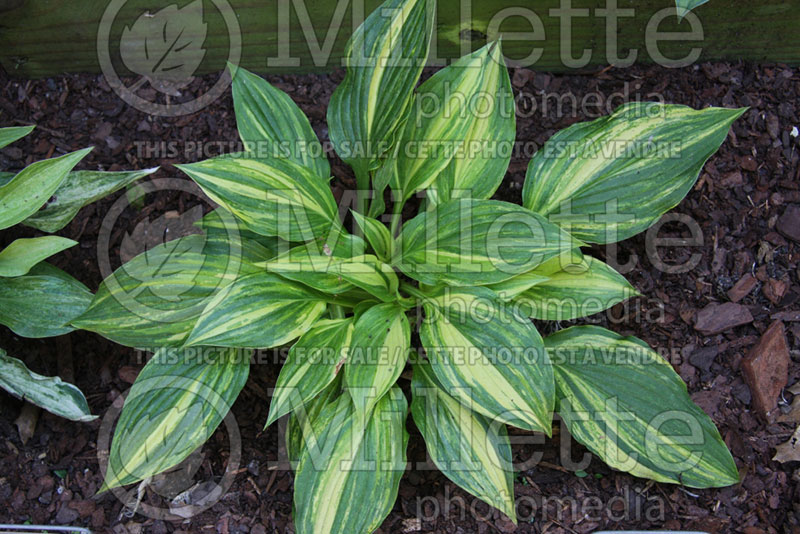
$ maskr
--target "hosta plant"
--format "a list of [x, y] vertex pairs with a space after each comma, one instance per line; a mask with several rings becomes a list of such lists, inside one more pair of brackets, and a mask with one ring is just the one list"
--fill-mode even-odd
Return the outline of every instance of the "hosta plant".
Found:
[[[406, 461], [408, 411], [434, 463], [454, 483], [514, 518], [513, 469], [506, 425], [550, 435], [554, 412], [563, 418], [572, 435], [612, 467], [642, 477], [699, 488], [730, 485], [738, 480], [737, 469], [712, 420], [691, 402], [685, 385], [670, 365], [643, 342], [598, 327], [572, 326], [542, 339], [533, 320], [563, 321], [599, 312], [636, 294], [630, 284], [608, 264], [580, 252], [588, 243], [613, 243], [645, 230], [681, 200], [692, 187], [705, 161], [718, 149], [741, 110], [642, 103], [625, 105], [608, 117], [574, 125], [556, 134], [531, 160], [519, 205], [491, 199], [506, 173], [515, 136], [514, 99], [499, 43], [488, 44], [418, 83], [429, 50], [434, 5], [423, 0], [389, 0], [369, 16], [348, 42], [346, 76], [329, 101], [328, 130], [336, 153], [353, 168], [359, 198], [340, 209], [329, 187], [331, 168], [307, 119], [288, 97], [257, 76], [233, 67], [233, 99], [244, 152], [179, 166], [219, 207], [197, 223], [204, 233], [185, 236], [136, 257], [103, 282], [88, 310], [72, 323], [126, 345], [155, 350], [127, 397], [111, 447], [105, 489], [141, 481], [182, 461], [214, 431], [245, 384], [250, 366], [249, 349], [291, 346], [269, 405], [268, 426], [287, 414], [286, 448], [294, 469], [294, 516], [297, 532], [359, 534], [374, 531], [392, 508]], [[401, 214], [418, 205], [417, 214], [404, 221]]]
[[[52, 235], [16, 239], [0, 251], [0, 323], [22, 337], [40, 338], [65, 334], [75, 329], [68, 323], [85, 311], [92, 299], [92, 294], [83, 284], [70, 275], [43, 260], [77, 244], [74, 240]], [[62, 229], [84, 205], [89, 204], [147, 174], [153, 170], [129, 172], [71, 171], [92, 149], [88, 148], [61, 156], [32, 163], [19, 172], [0, 172], [0, 231], [20, 223], [49, 234]], [[0, 347], [0, 385], [14, 396], [25, 399], [57, 415], [80, 421], [93, 419], [83, 395], [78, 388], [55, 377], [46, 377], [30, 371], [21, 360], [10, 356]], [[34, 126], [0, 128], [0, 149], [30, 133]]]

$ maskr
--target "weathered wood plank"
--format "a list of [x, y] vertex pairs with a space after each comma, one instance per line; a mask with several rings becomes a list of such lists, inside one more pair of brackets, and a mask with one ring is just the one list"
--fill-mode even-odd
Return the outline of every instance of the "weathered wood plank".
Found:
[[[109, 27], [109, 44], [100, 42], [100, 50], [105, 45], [116, 73], [129, 74], [119, 56], [119, 45], [124, 28], [143, 16], [152, 15], [168, 3], [154, 7], [150, 0], [0, 0], [0, 45], [0, 64], [11, 75], [34, 78], [69, 72], [101, 72], [98, 50], [98, 30]], [[241, 65], [257, 72], [328, 70], [339, 67], [343, 49], [355, 23], [380, 3], [374, 0], [246, 0], [228, 0], [241, 37]], [[436, 51], [439, 64], [502, 34], [507, 57], [520, 60], [540, 48], [541, 55], [532, 68], [557, 71], [576, 68], [561, 57], [567, 50], [561, 44], [561, 19], [553, 12], [564, 0], [539, 0], [524, 2], [508, 0], [439, 0]], [[700, 60], [731, 59], [800, 63], [800, 0], [713, 0], [695, 10], [703, 29], [703, 40], [665, 41], [658, 45], [665, 56], [673, 58], [685, 57], [693, 48], [700, 48]], [[648, 24], [663, 9], [666, 17], [658, 28], [663, 32], [689, 31], [690, 22], [677, 23], [673, 0], [617, 0], [618, 9], [633, 10], [633, 15], [619, 18], [617, 32], [619, 55], [624, 58], [630, 49], [637, 49], [637, 62], [653, 62], [652, 33], [646, 32]], [[608, 64], [606, 19], [598, 9], [612, 5], [612, 0], [573, 0], [572, 8], [587, 10], [588, 15], [572, 18], [572, 54], [578, 57], [585, 48], [592, 51], [587, 67]], [[222, 70], [231, 50], [228, 29], [217, 5], [228, 4], [223, 0], [203, 0], [203, 16], [208, 28], [203, 43], [205, 53], [196, 74]], [[531, 20], [542, 22], [534, 38], [517, 39], [512, 32], [532, 32]], [[102, 22], [108, 8], [113, 16], [116, 4], [121, 6], [111, 23]], [[176, 5], [185, 6], [189, 0], [180, 0]]]

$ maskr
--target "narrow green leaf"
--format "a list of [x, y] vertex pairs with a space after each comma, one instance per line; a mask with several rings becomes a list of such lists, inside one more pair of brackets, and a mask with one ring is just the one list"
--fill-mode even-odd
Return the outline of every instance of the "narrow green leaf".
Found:
[[676, 0], [676, 6], [678, 18], [681, 19], [693, 9], [708, 2], [708, 0]]
[[248, 229], [244, 223], [233, 216], [230, 212], [223, 208], [218, 208], [208, 213], [194, 224], [205, 232], [207, 241], [220, 244], [223, 251], [237, 248], [239, 243], [244, 247], [251, 248], [255, 251], [255, 243], [263, 247], [262, 256], [265, 261], [271, 259], [281, 252], [289, 249], [289, 243], [275, 236], [264, 236]]
[[486, 199], [491, 197], [500, 185], [509, 165], [516, 134], [516, 106], [508, 72], [501, 49], [501, 43], [497, 42], [490, 51], [490, 60], [485, 64], [481, 83], [468, 94], [470, 127], [463, 139], [463, 150], [457, 153], [428, 190], [428, 199], [436, 204], [453, 198], [468, 198]]
[[265, 427], [284, 415], [292, 411], [296, 405], [307, 403], [325, 389], [336, 377], [347, 357], [353, 330], [353, 318], [318, 321], [313, 327], [300, 337], [290, 350], [286, 361], [280, 371]]
[[182, 345], [208, 302], [237, 278], [261, 271], [256, 265], [269, 253], [257, 243], [245, 239], [222, 242], [212, 236], [211, 230], [208, 235], [192, 235], [166, 242], [142, 253], [123, 265], [103, 281], [89, 309], [71, 323], [77, 327], [98, 333], [120, 344], [137, 347], [174, 347]]
[[373, 416], [365, 420], [357, 418], [349, 398], [344, 394], [336, 402], [326, 405], [311, 426], [313, 435], [303, 452], [296, 471], [294, 496], [295, 512], [295, 523], [297, 534], [369, 534], [376, 530], [390, 511], [396, 499], [400, 479], [405, 469], [408, 434], [404, 428], [408, 405], [403, 393], [397, 388], [393, 388], [376, 404]]
[[266, 236], [278, 236], [288, 241], [302, 242], [328, 237], [332, 226], [339, 227], [338, 209], [328, 184], [306, 168], [287, 160], [274, 158], [258, 160], [224, 156], [178, 167], [193, 179], [213, 201], [224, 207], [245, 223], [249, 229]]
[[133, 171], [105, 172], [101, 171], [78, 171], [70, 172], [48, 201], [35, 213], [21, 222], [26, 225], [50, 233], [60, 230], [72, 220], [81, 208], [123, 188], [137, 180], [155, 172], [158, 168]]
[[501, 201], [485, 200], [456, 199], [438, 205], [429, 211], [422, 213], [404, 225], [396, 251], [394, 264], [408, 276], [426, 284], [433, 285], [442, 282], [456, 286], [470, 286], [500, 282], [529, 271], [551, 258], [583, 245], [543, 217], [520, 206]]
[[0, 149], [26, 136], [34, 130], [36, 126], [25, 126], [23, 127], [10, 127], [0, 128]]
[[504, 307], [491, 290], [484, 288], [447, 288], [423, 301], [426, 316], [420, 328], [420, 337], [435, 375], [446, 391], [470, 408], [489, 417], [521, 428], [551, 433], [554, 393], [553, 372], [541, 338], [531, 322], [518, 316], [510, 309]]
[[228, 67], [233, 77], [232, 89], [235, 113], [239, 135], [248, 152], [258, 158], [286, 158], [309, 169], [326, 185], [330, 177], [330, 166], [320, 143], [308, 119], [287, 94], [273, 86], [262, 78], [242, 68], [229, 63]]
[[32, 267], [27, 275], [11, 278], [0, 278], [0, 323], [7, 326], [19, 336], [36, 338], [56, 336], [75, 330], [69, 323], [84, 312], [92, 301], [92, 293], [80, 282], [61, 270], [43, 261]]
[[353, 210], [352, 213], [353, 217], [377, 256], [377, 257], [386, 262], [391, 257], [392, 243], [393, 240], [389, 230], [383, 223], [373, 218], [365, 216]]
[[355, 325], [350, 351], [345, 367], [345, 383], [359, 415], [368, 416], [372, 408], [392, 386], [400, 376], [407, 360], [410, 343], [410, 328], [408, 320], [403, 309], [397, 305], [388, 303], [374, 306], [361, 315]]
[[206, 345], [257, 348], [268, 348], [284, 344], [302, 335], [326, 309], [324, 296], [300, 284], [269, 273], [258, 272], [238, 279], [221, 291], [208, 302], [185, 343], [186, 346]]
[[[492, 64], [497, 60], [496, 51], [500, 48], [492, 43], [458, 60], [451, 65], [438, 71], [418, 87], [411, 115], [402, 133], [397, 159], [396, 175], [398, 183], [394, 185], [400, 192], [402, 200], [406, 200], [416, 192], [429, 186], [454, 158], [457, 149], [463, 149], [464, 142], [476, 121], [477, 110], [469, 107], [478, 105], [476, 99], [483, 87], [484, 77], [492, 74]], [[495, 95], [491, 95], [493, 105]]]
[[553, 258], [531, 272], [547, 278], [534, 285], [516, 297], [520, 313], [535, 319], [559, 321], [580, 318], [603, 311], [638, 294], [626, 279], [611, 267], [601, 261], [585, 255], [581, 260], [574, 263], [560, 264], [562, 257]]
[[559, 413], [566, 423], [573, 437], [614, 468], [638, 476], [662, 482], [670, 482], [698, 488], [721, 487], [737, 483], [739, 478], [737, 468], [718, 431], [709, 417], [690, 400], [686, 386], [668, 363], [638, 338], [626, 337], [598, 327], [582, 326], [565, 329], [545, 339], [545, 343], [555, 370]]
[[93, 149], [87, 148], [63, 156], [35, 162], [28, 166], [17, 174], [14, 178], [0, 188], [0, 229], [8, 228], [34, 214], [53, 194], [64, 180], [75, 165]]
[[449, 395], [435, 377], [429, 364], [415, 364], [412, 385], [412, 395], [411, 412], [415, 423], [422, 435], [430, 457], [442, 473], [464, 490], [497, 508], [516, 522], [511, 448], [504, 423], [494, 421], [468, 408]]
[[368, 187], [362, 177], [377, 166], [378, 159], [387, 152], [398, 130], [402, 126], [412, 99], [413, 91], [427, 59], [433, 27], [435, 2], [427, 0], [387, 0], [371, 13], [350, 38], [345, 53], [346, 76], [331, 97], [327, 115], [331, 141], [338, 155], [356, 170], [360, 190]]
[[21, 360], [8, 356], [5, 350], [0, 349], [0, 386], [13, 396], [30, 402], [58, 416], [75, 421], [85, 422], [94, 420], [98, 417], [91, 415], [89, 407], [83, 394], [76, 386], [63, 381], [58, 377], [46, 377], [30, 371]]
[[42, 237], [17, 239], [0, 252], [0, 277], [14, 277], [26, 274], [34, 265], [47, 258], [77, 244], [77, 241], [57, 236], [44, 236]]
[[555, 134], [535, 155], [529, 164], [523, 190], [523, 206], [549, 218], [579, 239], [595, 243], [610, 243], [625, 239], [646, 229], [681, 201], [694, 184], [704, 164], [718, 149], [726, 137], [732, 123], [744, 113], [745, 109], [708, 108], [697, 111], [684, 106], [662, 104], [654, 102], [636, 102], [620, 107], [612, 115], [588, 122], [578, 123]]
[[191, 350], [160, 349], [139, 373], [127, 397], [113, 437], [102, 491], [136, 482], [164, 471], [180, 463], [209, 438], [227, 414], [247, 380], [250, 362], [250, 353], [237, 350], [205, 347]]
[[336, 401], [343, 394], [341, 372], [335, 376], [333, 381], [329, 384], [317, 395], [303, 404], [293, 409], [289, 418], [286, 429], [285, 442], [288, 460], [292, 463], [292, 468], [296, 470], [297, 464], [306, 447], [306, 441], [305, 436], [313, 436], [312, 426], [319, 415], [326, 406]]

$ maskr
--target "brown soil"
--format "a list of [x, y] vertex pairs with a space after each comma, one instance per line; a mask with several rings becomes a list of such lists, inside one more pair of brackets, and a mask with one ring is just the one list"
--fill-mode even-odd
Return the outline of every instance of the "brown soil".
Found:
[[[662, 95], [665, 101], [700, 108], [710, 105], [751, 108], [734, 126], [728, 140], [706, 166], [696, 187], [674, 211], [692, 216], [702, 228], [703, 246], [678, 248], [663, 254], [668, 261], [682, 262], [699, 252], [701, 262], [687, 274], [666, 274], [654, 266], [641, 235], [619, 244], [619, 262], [639, 258], [627, 277], [645, 295], [597, 320], [621, 333], [637, 335], [667, 353], [698, 403], [712, 416], [733, 453], [742, 475], [741, 484], [720, 490], [688, 490], [672, 485], [653, 483], [610, 470], [596, 458], [578, 474], [561, 466], [558, 435], [544, 444], [514, 445], [517, 461], [543, 453], [542, 462], [519, 473], [515, 485], [522, 518], [518, 528], [456, 488], [438, 471], [413, 469], [402, 480], [399, 499], [380, 531], [384, 533], [591, 532], [597, 529], [687, 529], [714, 532], [800, 532], [800, 463], [773, 463], [774, 447], [790, 438], [796, 424], [768, 423], [751, 410], [751, 392], [743, 379], [740, 362], [778, 313], [798, 310], [800, 245], [776, 231], [776, 221], [790, 205], [800, 204], [799, 142], [790, 132], [800, 123], [800, 70], [783, 66], [716, 63], [669, 71], [653, 66], [570, 75], [554, 75], [524, 70], [512, 71], [515, 90], [537, 98], [535, 111], [521, 100], [526, 117], [518, 118], [518, 138], [536, 149], [559, 128], [598, 115], [598, 108], [574, 113], [542, 108], [542, 92], [581, 98], [595, 92], [604, 105], [610, 96], [628, 90], [630, 100]], [[250, 381], [232, 410], [242, 435], [242, 467], [230, 489], [213, 508], [183, 523], [121, 515], [123, 504], [109, 494], [94, 497], [102, 479], [96, 455], [99, 423], [75, 424], [42, 412], [32, 438], [23, 446], [14, 423], [23, 404], [0, 392], [0, 522], [82, 525], [99, 532], [291, 532], [292, 473], [268, 468], [279, 458], [277, 424], [262, 432], [278, 364], [253, 365]], [[172, 119], [152, 118], [122, 103], [100, 77], [83, 75], [28, 81], [0, 77], [0, 126], [37, 123], [35, 133], [0, 152], [0, 169], [17, 169], [31, 161], [89, 145], [97, 147], [80, 168], [106, 169], [162, 167], [156, 177], [181, 177], [171, 164], [209, 157], [184, 154], [187, 141], [236, 142], [231, 92], [197, 115]], [[126, 390], [144, 362], [139, 354], [90, 333], [76, 332], [58, 339], [26, 340], [0, 326], [0, 345], [42, 374], [57, 374], [77, 384], [87, 395], [93, 413], [103, 415], [117, 396]], [[82, 210], [60, 234], [82, 243], [53, 260], [95, 290], [101, 279], [96, 253], [101, 220], [119, 194]], [[692, 327], [695, 313], [710, 303], [728, 301], [727, 291], [748, 272], [756, 276], [756, 287], [740, 301], [754, 317], [753, 322], [705, 337]], [[327, 101], [343, 73], [270, 77], [270, 81], [290, 94], [309, 116], [322, 141], [328, 140], [324, 120]], [[112, 245], [119, 248], [124, 232], [133, 232], [137, 223], [175, 209], [182, 214], [199, 201], [190, 194], [169, 192], [149, 195], [143, 209], [127, 209], [115, 227]], [[227, 434], [220, 429], [205, 447], [196, 480], [218, 478], [227, 460]], [[518, 202], [529, 153], [515, 158], [497, 197]], [[785, 315], [791, 358], [787, 384], [800, 380], [800, 322]], [[137, 142], [176, 142], [177, 154], [137, 153]], [[354, 187], [351, 173], [338, 159], [333, 162], [335, 192]], [[410, 461], [424, 461], [424, 445], [411, 423]], [[1, 234], [0, 245], [37, 232], [21, 227]], [[216, 79], [208, 76], [194, 81], [186, 92], [199, 93]], [[661, 236], [681, 236], [686, 227], [666, 225]], [[163, 506], [163, 498], [149, 490], [143, 502]], [[573, 445], [571, 457], [579, 460], [585, 449]], [[784, 412], [793, 399], [787, 392], [780, 401]], [[605, 248], [593, 252], [607, 258]]]

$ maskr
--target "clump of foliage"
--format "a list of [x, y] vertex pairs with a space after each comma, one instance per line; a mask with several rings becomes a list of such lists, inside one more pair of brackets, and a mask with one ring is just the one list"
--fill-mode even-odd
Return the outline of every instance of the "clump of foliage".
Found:
[[[75, 329], [68, 323], [85, 312], [92, 299], [92, 293], [80, 282], [70, 275], [43, 260], [77, 244], [74, 240], [52, 235], [16, 239], [0, 252], [0, 322], [19, 336], [37, 338], [62, 335]], [[88, 148], [61, 156], [32, 163], [19, 172], [0, 172], [0, 231], [20, 223], [50, 234], [61, 229], [75, 216], [81, 207], [117, 190], [152, 171], [124, 172], [71, 171], [92, 149]], [[73, 420], [84, 421], [93, 419], [83, 395], [78, 388], [55, 377], [45, 377], [30, 371], [21, 360], [10, 356], [0, 348], [0, 385], [14, 396], [25, 399], [53, 413]], [[29, 134], [34, 126], [0, 128], [0, 149]]]
[[[542, 338], [531, 319], [561, 321], [601, 311], [636, 293], [612, 267], [580, 252], [587, 243], [613, 243], [645, 230], [688, 194], [706, 160], [717, 150], [741, 111], [635, 102], [595, 121], [578, 123], [556, 134], [531, 160], [524, 186], [522, 206], [491, 199], [506, 172], [515, 135], [513, 94], [499, 43], [492, 43], [440, 70], [417, 87], [429, 49], [434, 6], [423, 0], [386, 0], [353, 35], [347, 49], [347, 75], [331, 98], [328, 117], [329, 136], [339, 156], [353, 168], [360, 193], [353, 212], [340, 212], [329, 187], [330, 166], [307, 119], [289, 97], [255, 75], [231, 67], [238, 129], [246, 152], [180, 166], [219, 207], [199, 222], [205, 234], [185, 236], [129, 261], [103, 283], [89, 309], [72, 323], [129, 346], [157, 348], [127, 397], [111, 448], [105, 489], [137, 482], [180, 463], [215, 430], [246, 382], [250, 366], [249, 349], [291, 345], [271, 402], [267, 425], [290, 413], [285, 442], [295, 470], [295, 522], [297, 533], [367, 533], [376, 529], [392, 508], [406, 463], [408, 393], [412, 418], [433, 461], [452, 482], [515, 518], [511, 450], [505, 424], [550, 435], [554, 411], [564, 419], [572, 435], [614, 468], [654, 480], [704, 488], [736, 483], [738, 471], [713, 422], [689, 398], [686, 387], [670, 365], [640, 340], [593, 326], [575, 326]], [[409, 198], [423, 196], [418, 215], [405, 222], [400, 217]], [[384, 216], [387, 187], [394, 202], [388, 226]], [[418, 332], [423, 354], [411, 350], [413, 331]], [[153, 278], [153, 265], [168, 275]]]

